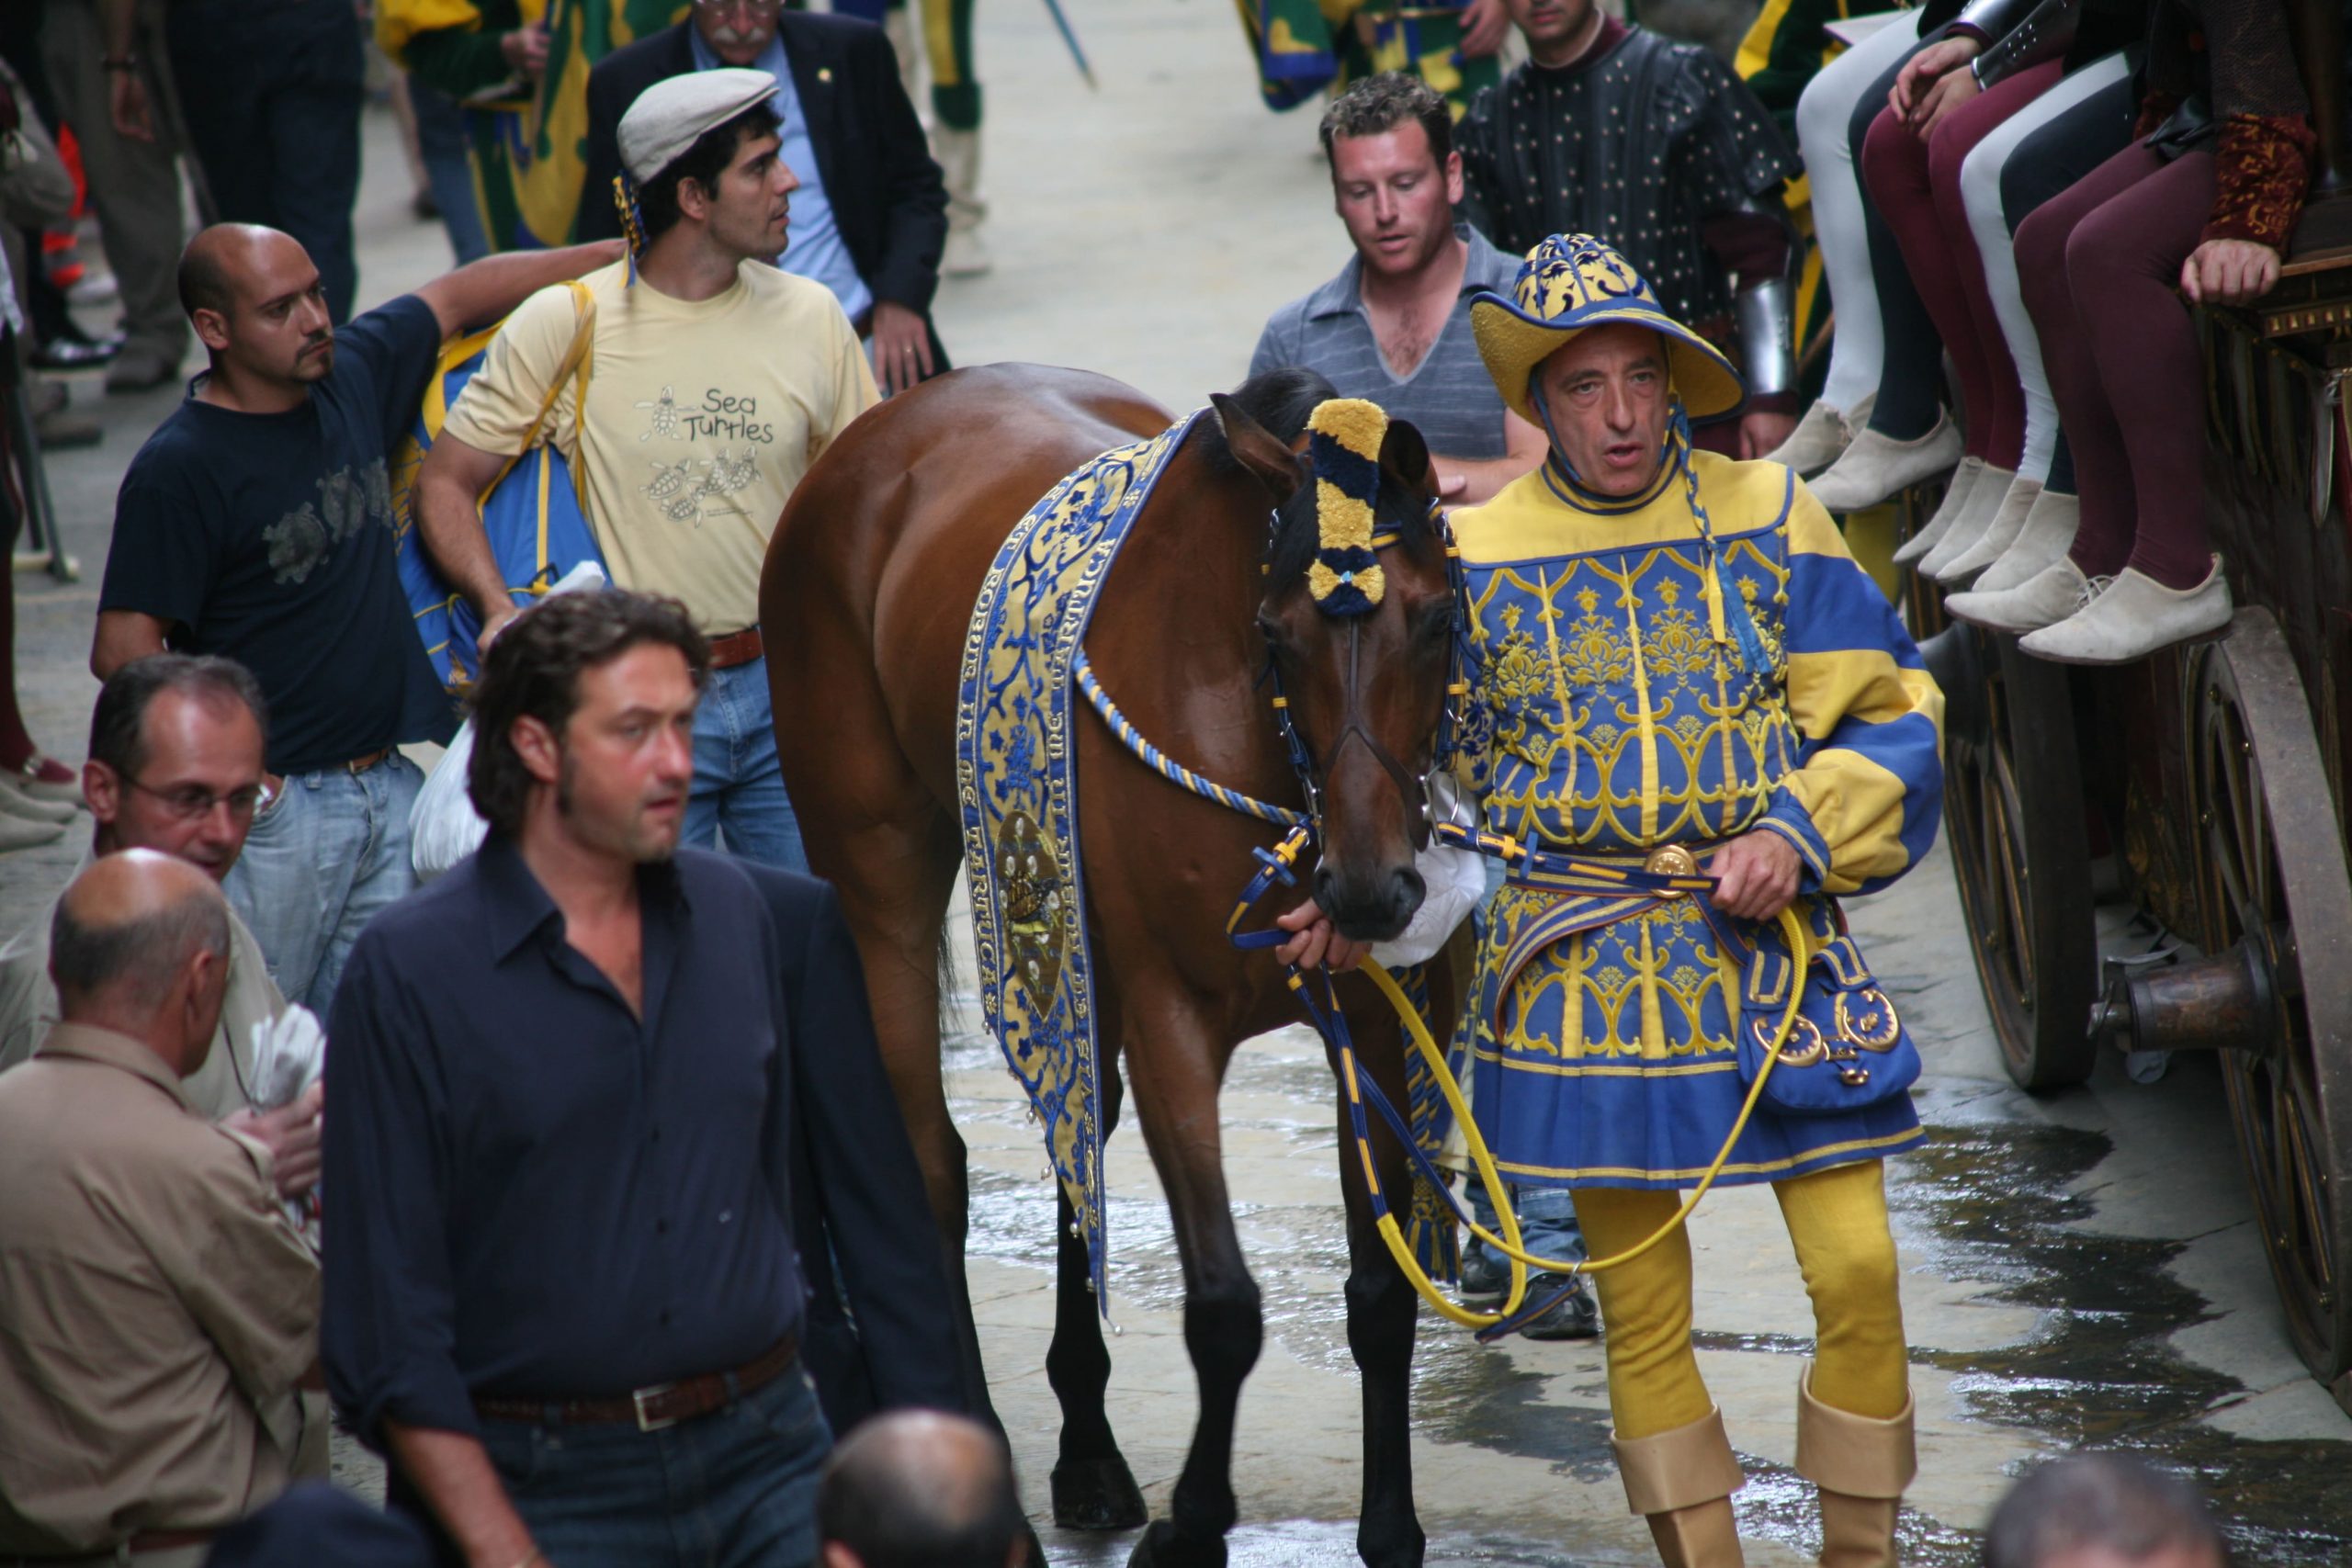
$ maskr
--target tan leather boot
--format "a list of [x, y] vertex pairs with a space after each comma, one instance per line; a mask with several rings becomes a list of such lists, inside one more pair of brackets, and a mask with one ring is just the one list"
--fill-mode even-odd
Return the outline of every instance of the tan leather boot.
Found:
[[1895, 1530], [1899, 1498], [1917, 1472], [1914, 1427], [1916, 1402], [1907, 1399], [1904, 1410], [1892, 1418], [1873, 1419], [1834, 1409], [1811, 1395], [1809, 1364], [1801, 1375], [1794, 1471], [1818, 1486], [1824, 1540], [1820, 1568], [1896, 1568]]
[[1665, 1568], [1744, 1568], [1744, 1559], [1728, 1496], [1744, 1483], [1744, 1474], [1729, 1445], [1718, 1408], [1697, 1422], [1641, 1439], [1611, 1439], [1632, 1511], [1645, 1517]]

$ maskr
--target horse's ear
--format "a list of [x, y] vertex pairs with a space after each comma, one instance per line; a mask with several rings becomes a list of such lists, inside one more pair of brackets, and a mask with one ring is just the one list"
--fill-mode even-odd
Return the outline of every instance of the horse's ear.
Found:
[[1420, 494], [1435, 496], [1435, 478], [1427, 444], [1416, 427], [1408, 422], [1393, 418], [1387, 425], [1379, 457], [1384, 469]]
[[1210, 399], [1227, 448], [1235, 459], [1261, 480], [1277, 504], [1290, 501], [1302, 480], [1302, 471], [1296, 455], [1251, 417], [1229, 395], [1213, 392]]

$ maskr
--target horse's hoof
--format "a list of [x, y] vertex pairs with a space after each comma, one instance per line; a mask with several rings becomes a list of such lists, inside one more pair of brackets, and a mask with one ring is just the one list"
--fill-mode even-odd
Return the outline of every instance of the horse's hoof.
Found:
[[1153, 1520], [1132, 1551], [1127, 1568], [1226, 1568], [1227, 1545], [1221, 1536], [1205, 1542], [1182, 1536], [1171, 1519]]
[[1125, 1531], [1146, 1525], [1149, 1516], [1139, 1489], [1125, 1459], [1114, 1450], [1098, 1456], [1057, 1463], [1050, 1475], [1055, 1524], [1063, 1529], [1090, 1531]]

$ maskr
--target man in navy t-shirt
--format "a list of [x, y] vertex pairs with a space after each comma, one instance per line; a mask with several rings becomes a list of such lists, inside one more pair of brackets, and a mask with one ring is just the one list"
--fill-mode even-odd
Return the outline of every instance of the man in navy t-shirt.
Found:
[[370, 916], [413, 886], [407, 816], [423, 774], [393, 749], [408, 741], [447, 739], [456, 718], [426, 658], [396, 571], [388, 457], [412, 424], [444, 339], [458, 328], [496, 320], [534, 291], [618, 258], [614, 243], [492, 257], [457, 271], [331, 331], [319, 271], [299, 243], [274, 229], [220, 224], [197, 235], [179, 265], [180, 298], [210, 365], [133, 460], [120, 489], [91, 661], [101, 680], [133, 659], [166, 649], [232, 658], [254, 672], [269, 703], [266, 795], [224, 890], [259, 941], [281, 993], [323, 1015], [350, 945]]

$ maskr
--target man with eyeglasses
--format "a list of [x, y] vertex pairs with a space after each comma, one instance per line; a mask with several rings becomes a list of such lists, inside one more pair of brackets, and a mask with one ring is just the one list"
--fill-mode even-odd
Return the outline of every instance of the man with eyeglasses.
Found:
[[[231, 660], [164, 654], [132, 661], [109, 679], [96, 704], [82, 788], [96, 827], [88, 863], [121, 851], [150, 850], [191, 863], [218, 884], [236, 862], [264, 794], [266, 707], [253, 675]], [[254, 1031], [274, 1022], [287, 1009], [250, 929], [232, 912], [228, 987], [210, 1052], [181, 1087], [195, 1111], [268, 1147], [280, 1196], [298, 1199], [315, 1185], [321, 1164], [320, 1087], [277, 1111], [254, 1108]], [[0, 952], [0, 1073], [27, 1060], [62, 1013], [50, 970], [53, 902]]]

